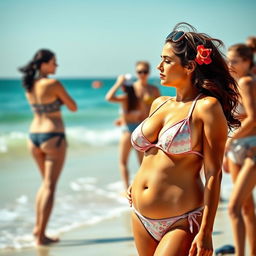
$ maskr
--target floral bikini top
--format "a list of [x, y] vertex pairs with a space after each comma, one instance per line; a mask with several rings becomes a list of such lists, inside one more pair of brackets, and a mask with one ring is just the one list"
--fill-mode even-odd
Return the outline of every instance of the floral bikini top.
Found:
[[136, 128], [132, 134], [131, 138], [131, 142], [134, 148], [139, 151], [145, 152], [151, 148], [156, 147], [160, 149], [167, 154], [171, 155], [172, 154], [176, 154], [193, 153], [203, 157], [203, 155], [199, 152], [192, 150], [191, 141], [190, 116], [191, 117], [194, 108], [197, 101], [201, 94], [199, 94], [193, 102], [189, 112], [188, 116], [180, 121], [172, 125], [163, 132], [160, 135], [157, 142], [155, 143], [150, 142], [143, 134], [143, 125], [148, 118], [149, 118], [160, 108], [168, 101], [172, 98], [165, 101], [147, 118]]

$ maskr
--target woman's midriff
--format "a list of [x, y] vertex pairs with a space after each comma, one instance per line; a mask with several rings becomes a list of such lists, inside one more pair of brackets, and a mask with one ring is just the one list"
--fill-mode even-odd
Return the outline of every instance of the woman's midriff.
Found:
[[30, 126], [30, 132], [37, 133], [56, 132], [64, 132], [64, 126], [60, 112], [56, 112], [58, 113], [44, 114], [35, 114], [34, 118]]
[[144, 216], [155, 219], [166, 218], [183, 214], [203, 205], [203, 200], [204, 190], [200, 175], [201, 163], [202, 159], [196, 155], [187, 154], [180, 157], [176, 157], [172, 159], [163, 153], [158, 151], [157, 153], [153, 155], [145, 156], [142, 164], [134, 180], [132, 187], [132, 198], [133, 206]]
[[126, 123], [138, 123], [142, 121], [141, 112], [140, 110], [133, 110], [123, 115], [124, 119]]

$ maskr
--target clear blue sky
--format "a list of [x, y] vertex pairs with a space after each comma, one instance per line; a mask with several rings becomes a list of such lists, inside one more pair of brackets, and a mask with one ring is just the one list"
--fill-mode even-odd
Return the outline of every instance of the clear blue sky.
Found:
[[212, 1], [200, 0], [154, 0], [125, 0], [6, 0], [0, 0], [0, 7], [0, 77], [20, 77], [16, 67], [26, 64], [39, 48], [49, 48], [55, 52], [60, 66], [57, 73], [57, 77], [92, 77], [103, 76], [112, 77], [122, 73], [133, 72], [135, 61], [142, 59], [150, 61], [152, 65], [152, 75], [156, 76], [158, 73], [155, 68], [158, 63], [164, 39], [176, 23], [185, 21], [196, 27], [199, 32], [203, 32], [223, 40], [227, 47], [235, 43], [244, 42], [248, 35], [256, 35], [256, 21], [255, 16], [256, 0], [216, 0]]

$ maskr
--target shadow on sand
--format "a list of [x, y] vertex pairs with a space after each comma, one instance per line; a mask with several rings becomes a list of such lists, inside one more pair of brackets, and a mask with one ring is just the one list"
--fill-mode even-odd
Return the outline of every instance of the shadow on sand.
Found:
[[115, 237], [113, 238], [109, 238], [91, 239], [76, 239], [62, 240], [58, 243], [54, 244], [54, 247], [64, 247], [77, 246], [81, 246], [97, 244], [117, 243], [124, 242], [132, 241], [134, 240], [133, 237]]

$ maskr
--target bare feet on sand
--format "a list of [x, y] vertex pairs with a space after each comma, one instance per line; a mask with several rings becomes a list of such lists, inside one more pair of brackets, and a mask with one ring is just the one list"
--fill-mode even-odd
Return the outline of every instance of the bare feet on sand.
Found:
[[34, 237], [35, 235], [36, 241], [36, 245], [50, 245], [48, 244], [59, 242], [59, 238], [52, 238], [45, 236], [44, 236], [41, 238], [38, 237], [38, 233], [37, 228], [34, 228], [33, 233]]
[[50, 245], [48, 244], [59, 242], [59, 238], [52, 238], [45, 236], [39, 239], [37, 236], [36, 241], [36, 245], [40, 246], [45, 245]]

